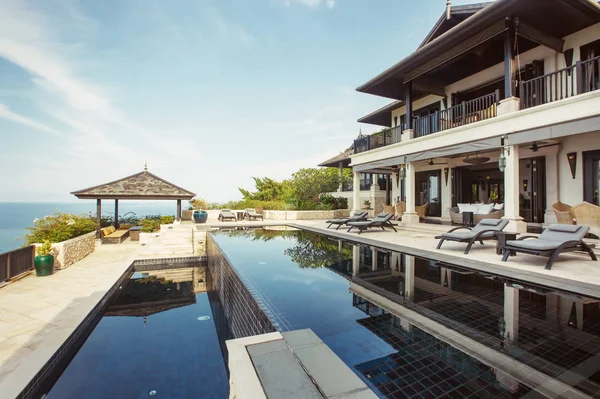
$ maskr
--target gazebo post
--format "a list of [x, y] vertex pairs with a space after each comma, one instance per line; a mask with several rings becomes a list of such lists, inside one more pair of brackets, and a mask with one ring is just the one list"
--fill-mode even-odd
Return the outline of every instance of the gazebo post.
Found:
[[177, 212], [176, 219], [178, 222], [181, 221], [181, 208], [182, 202], [181, 204], [181, 199], [177, 199]]
[[97, 205], [96, 203], [97, 209], [97, 238], [101, 238], [100, 227], [101, 229], [101, 199], [97, 199]]
[[114, 217], [115, 228], [119, 229], [119, 221], [118, 204], [118, 199], [115, 199], [115, 219]]

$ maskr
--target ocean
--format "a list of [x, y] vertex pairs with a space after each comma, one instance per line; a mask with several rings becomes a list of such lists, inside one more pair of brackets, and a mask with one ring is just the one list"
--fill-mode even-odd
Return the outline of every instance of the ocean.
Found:
[[[27, 231], [27, 227], [32, 226], [34, 218], [40, 219], [47, 215], [53, 214], [57, 212], [81, 215], [96, 214], [96, 200], [81, 200], [80, 202], [50, 203], [0, 202], [0, 253], [16, 249], [24, 244], [23, 238]], [[143, 202], [125, 201], [119, 201], [119, 213], [122, 217], [125, 213], [134, 212], [137, 216], [154, 215], [158, 214], [165, 215], [176, 215], [176, 201], [147, 201]], [[102, 215], [107, 216], [114, 216], [114, 200], [102, 201]], [[184, 200], [181, 207], [186, 210], [187, 204]]]

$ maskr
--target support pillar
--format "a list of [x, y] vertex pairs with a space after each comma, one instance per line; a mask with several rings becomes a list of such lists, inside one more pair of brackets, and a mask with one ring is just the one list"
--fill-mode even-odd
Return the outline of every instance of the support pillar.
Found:
[[179, 222], [181, 221], [181, 214], [182, 210], [181, 208], [182, 206], [181, 199], [178, 199], [177, 202], [177, 210], [176, 221]]
[[504, 42], [504, 98], [499, 103], [497, 110], [497, 115], [499, 116], [516, 112], [520, 109], [520, 99], [515, 96], [515, 81], [513, 80], [514, 72], [514, 48], [515, 30], [513, 21], [507, 19], [507, 30], [505, 31]]
[[352, 255], [352, 274], [353, 276], [357, 276], [359, 275], [360, 265], [360, 246], [358, 245], [353, 245], [352, 250], [353, 250]]
[[502, 218], [509, 221], [509, 225], [504, 230], [509, 232], [526, 233], [527, 231], [527, 225], [520, 216], [519, 201], [520, 186], [519, 179], [519, 147], [516, 145], [510, 145], [506, 147], [505, 155], [506, 159], [506, 166], [504, 174], [505, 196], [505, 216]]
[[338, 166], [339, 184], [338, 188], [338, 192], [343, 192], [343, 162], [339, 162]]
[[101, 199], [97, 199], [96, 205], [97, 211], [97, 229], [96, 233], [97, 238], [102, 238], [101, 235], [100, 228], [101, 230]]
[[377, 252], [378, 252], [377, 248], [373, 247], [371, 247], [371, 252], [372, 256], [371, 263], [371, 270], [373, 271], [377, 271]]
[[360, 211], [360, 205], [361, 207], [360, 200], [360, 172], [353, 171], [353, 205], [352, 203], [353, 212], [357, 212]]
[[119, 201], [118, 199], [115, 199], [115, 216], [114, 218], [115, 228], [119, 229], [119, 211], [118, 207]]
[[415, 197], [416, 187], [415, 168], [413, 163], [406, 163], [405, 191], [406, 199], [406, 211], [402, 218], [402, 224], [419, 224], [419, 217], [415, 210]]
[[545, 175], [546, 179], [545, 183], [546, 189], [546, 207], [544, 219], [544, 224], [553, 224], [558, 223], [556, 215], [552, 208], [553, 204], [559, 201], [559, 194], [560, 190], [559, 185], [559, 174], [558, 163], [559, 165], [558, 154], [559, 146], [549, 147], [552, 149], [552, 153], [546, 155], [545, 159], [546, 169]]

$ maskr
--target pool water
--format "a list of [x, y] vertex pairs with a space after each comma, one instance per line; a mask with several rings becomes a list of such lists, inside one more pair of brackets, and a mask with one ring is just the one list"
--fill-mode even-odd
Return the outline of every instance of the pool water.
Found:
[[227, 398], [229, 390], [226, 366], [220, 349], [207, 292], [204, 287], [205, 267], [188, 267], [145, 272], [135, 272], [112, 301], [108, 309], [84, 344], [49, 392], [48, 398], [167, 398]]
[[[349, 242], [302, 230], [275, 229], [213, 231], [207, 246], [211, 274], [224, 289], [239, 290], [235, 284], [227, 289], [227, 281], [239, 277], [275, 329], [281, 331], [310, 328], [370, 387], [382, 398], [485, 397], [538, 397], [563, 395], [566, 390], [600, 398], [600, 300], [482, 274], [457, 266]], [[217, 325], [229, 326], [239, 323], [239, 312], [219, 313]], [[235, 273], [228, 272], [215, 262], [221, 250]], [[394, 309], [377, 306], [382, 298], [393, 301]], [[221, 298], [244, 297], [240, 293], [226, 292]], [[228, 331], [235, 339], [245, 332]], [[236, 308], [233, 303], [226, 308]]]

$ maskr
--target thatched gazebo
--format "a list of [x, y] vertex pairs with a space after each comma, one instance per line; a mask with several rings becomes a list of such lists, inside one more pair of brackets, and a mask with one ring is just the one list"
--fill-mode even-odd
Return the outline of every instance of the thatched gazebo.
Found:
[[72, 192], [78, 199], [96, 199], [97, 209], [97, 234], [100, 235], [101, 206], [101, 200], [115, 200], [115, 227], [119, 227], [118, 214], [118, 210], [119, 200], [176, 200], [177, 204], [177, 221], [181, 221], [181, 200], [191, 200], [196, 194], [171, 183], [149, 172], [145, 166], [144, 171], [115, 181]]

